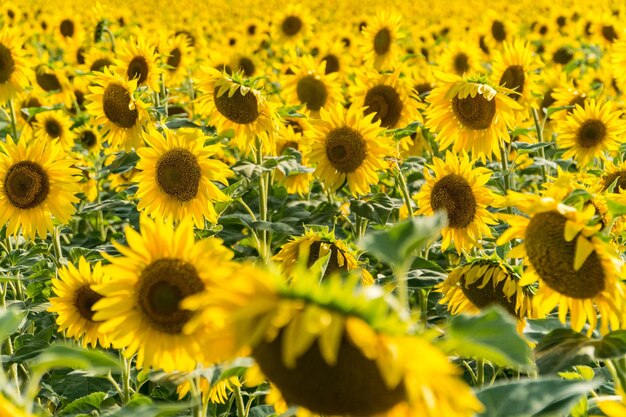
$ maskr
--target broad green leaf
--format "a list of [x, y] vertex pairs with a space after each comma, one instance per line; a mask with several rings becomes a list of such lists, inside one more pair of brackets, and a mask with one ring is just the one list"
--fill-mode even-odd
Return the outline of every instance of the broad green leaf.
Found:
[[584, 395], [601, 384], [601, 380], [589, 381], [578, 381], [555, 379], [530, 380], [514, 381], [498, 384], [482, 389], [476, 393], [477, 398], [483, 403], [485, 409], [478, 417], [546, 417], [565, 416], [579, 400]]
[[65, 416], [69, 414], [76, 414], [81, 413], [88, 414], [95, 410], [99, 410], [100, 406], [105, 399], [107, 395], [105, 392], [95, 392], [75, 400], [63, 408], [59, 416]]
[[122, 366], [118, 359], [110, 354], [97, 350], [89, 350], [66, 344], [54, 344], [47, 348], [31, 362], [31, 368], [36, 371], [43, 373], [54, 368], [70, 368], [86, 370], [96, 374], [105, 374], [110, 371], [111, 372], [121, 371]]
[[404, 264], [411, 259], [415, 251], [437, 237], [442, 229], [446, 224], [446, 216], [442, 213], [438, 213], [433, 216], [427, 217], [428, 216], [415, 217], [394, 225], [385, 230], [369, 232], [360, 240], [359, 245], [364, 249], [380, 259], [383, 262], [391, 266], [395, 266]]
[[623, 216], [621, 215], [626, 215], [626, 204], [623, 204], [610, 199], [607, 199], [606, 204], [607, 202], [607, 207], [610, 215], [614, 217]]
[[396, 205], [392, 199], [385, 193], [377, 193], [371, 197], [351, 201], [350, 210], [358, 215], [381, 225], [385, 225], [388, 221], [391, 214]]
[[516, 330], [516, 320], [510, 315], [498, 306], [494, 306], [474, 316], [462, 315], [455, 317], [451, 320], [447, 337], [442, 343], [442, 347], [448, 352], [457, 354], [463, 357], [473, 357], [482, 358], [498, 365], [519, 368], [529, 367], [532, 363], [531, 358], [531, 351], [528, 345], [519, 335]]
[[7, 309], [0, 310], [0, 346], [4, 341], [5, 339], [17, 331], [19, 325], [25, 316], [25, 312], [22, 312], [14, 308], [9, 308]]

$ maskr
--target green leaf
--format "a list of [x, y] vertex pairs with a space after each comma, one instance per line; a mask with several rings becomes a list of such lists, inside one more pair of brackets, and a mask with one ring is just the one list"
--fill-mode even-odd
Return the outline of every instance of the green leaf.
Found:
[[0, 346], [4, 341], [4, 340], [17, 331], [19, 325], [25, 316], [26, 313], [15, 308], [10, 308], [6, 309], [0, 310]]
[[535, 349], [535, 356], [540, 375], [558, 372], [569, 368], [575, 365], [579, 365], [601, 360], [613, 359], [626, 356], [626, 330], [620, 330], [609, 333], [600, 339], [592, 339], [570, 329], [563, 328], [552, 331], [539, 342]]
[[255, 221], [251, 224], [254, 229], [259, 230], [271, 231], [274, 232], [288, 234], [294, 234], [295, 230], [289, 225], [285, 223], [279, 222]]
[[63, 408], [59, 416], [64, 416], [70, 414], [77, 414], [82, 413], [86, 414], [90, 413], [94, 410], [99, 410], [100, 406], [105, 399], [107, 395], [105, 392], [95, 392], [80, 398], [72, 402]]
[[500, 366], [508, 366], [518, 368], [526, 368], [532, 364], [530, 347], [519, 335], [516, 330], [516, 319], [498, 306], [493, 306], [477, 315], [470, 316], [462, 315], [455, 317], [451, 320], [447, 339], [442, 342], [442, 346], [446, 351], [455, 353], [463, 357], [478, 357], [492, 362]]
[[552, 143], [546, 142], [533, 143], [517, 142], [513, 142], [512, 147], [516, 149], [520, 153], [530, 153], [536, 151], [540, 149], [545, 148], [552, 146]]
[[447, 217], [442, 213], [438, 213], [433, 216], [427, 217], [428, 216], [415, 217], [394, 225], [385, 230], [369, 232], [359, 241], [359, 246], [378, 258], [383, 262], [393, 267], [404, 264], [413, 259], [414, 252], [425, 244], [439, 236], [441, 230], [446, 224]]
[[121, 371], [122, 366], [117, 358], [107, 353], [97, 350], [89, 350], [66, 344], [54, 344], [43, 351], [31, 364], [32, 369], [43, 374], [49, 370], [55, 368], [70, 368], [88, 370], [92, 374], [105, 374], [109, 372]]
[[378, 193], [369, 198], [357, 200], [353, 200], [350, 205], [350, 210], [362, 217], [381, 225], [385, 225], [389, 219], [392, 212], [397, 206], [391, 198], [386, 193]]
[[477, 398], [483, 403], [485, 409], [478, 417], [542, 417], [567, 415], [581, 397], [601, 384], [600, 380], [590, 381], [583, 381], [552, 379], [538, 379], [507, 382], [484, 388], [476, 393]]
[[610, 199], [607, 199], [607, 206], [609, 213], [612, 217], [616, 217], [624, 215], [626, 215], [626, 204], [624, 204], [614, 201]]

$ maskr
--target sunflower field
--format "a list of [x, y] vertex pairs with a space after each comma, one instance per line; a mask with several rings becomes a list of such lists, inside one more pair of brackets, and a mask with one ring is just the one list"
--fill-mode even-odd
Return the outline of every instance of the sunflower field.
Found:
[[384, 417], [626, 417], [626, 2], [622, 0], [344, 0], [340, 1], [176, 0], [12, 0], [0, 2], [0, 417]]

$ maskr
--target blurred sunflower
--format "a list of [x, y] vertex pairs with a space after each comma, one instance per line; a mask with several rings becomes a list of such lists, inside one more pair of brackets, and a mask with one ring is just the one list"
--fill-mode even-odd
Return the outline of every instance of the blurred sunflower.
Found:
[[29, 413], [27, 413], [20, 408], [16, 407], [11, 401], [7, 399], [4, 395], [0, 394], [0, 416], [15, 417], [29, 417], [32, 415]]
[[103, 72], [107, 69], [112, 70], [114, 65], [115, 53], [107, 49], [97, 46], [93, 46], [87, 50], [84, 55], [85, 59], [85, 66], [89, 72]]
[[74, 141], [83, 149], [87, 151], [91, 154], [98, 155], [103, 148], [103, 139], [101, 134], [97, 127], [92, 122], [88, 122], [83, 125], [74, 131]]
[[[209, 403], [216, 404], [225, 404], [228, 398], [228, 393], [232, 392], [235, 387], [241, 387], [242, 384], [237, 376], [233, 376], [217, 380], [218, 381], [210, 381], [202, 375], [199, 379], [198, 390], [201, 392], [203, 404]], [[179, 400], [183, 399], [185, 395], [191, 391], [191, 381], [186, 381], [178, 386], [176, 391], [178, 395]]]
[[530, 217], [519, 215], [499, 215], [511, 226], [497, 239], [497, 244], [501, 245], [515, 238], [522, 239], [522, 243], [514, 247], [506, 256], [514, 258], [524, 258], [525, 269], [520, 283], [527, 286], [539, 280], [539, 288], [533, 300], [536, 314], [541, 318], [558, 306], [558, 318], [565, 325], [568, 311], [570, 312], [570, 326], [579, 333], [589, 322], [588, 334], [594, 331], [598, 323], [598, 312], [600, 319], [600, 332], [606, 334], [610, 328], [619, 329], [621, 319], [624, 295], [623, 285], [619, 280], [621, 263], [610, 246], [597, 235], [602, 224], [590, 224], [595, 211], [594, 205], [587, 205], [583, 211], [558, 203], [554, 198], [509, 191], [509, 202]]
[[501, 87], [491, 87], [484, 76], [474, 76], [463, 78], [457, 76], [439, 73], [438, 77], [441, 84], [431, 91], [427, 99], [429, 106], [426, 110], [426, 127], [437, 133], [436, 138], [442, 150], [452, 145], [455, 153], [463, 151], [470, 152], [475, 157], [491, 159], [494, 154], [498, 160], [501, 141], [509, 142], [510, 138], [508, 128], [514, 124], [515, 118], [514, 111], [521, 109], [520, 105], [504, 93]]
[[395, 13], [380, 12], [368, 22], [366, 26], [361, 32], [360, 47], [364, 62], [378, 70], [383, 70], [394, 66], [396, 60], [401, 52], [399, 42], [406, 37], [406, 32], [400, 28], [400, 23], [403, 17], [399, 14]]
[[29, 83], [27, 72], [27, 62], [25, 56], [25, 52], [22, 47], [24, 40], [18, 35], [18, 31], [6, 26], [0, 30], [0, 102], [5, 102], [13, 98], [25, 88]]
[[40, 64], [35, 69], [35, 75], [34, 94], [46, 97], [46, 100], [52, 104], [62, 103], [67, 107], [71, 107], [75, 99], [71, 85], [63, 69], [56, 68], [52, 68], [46, 64]]
[[70, 150], [73, 144], [72, 135], [70, 129], [73, 123], [69, 116], [62, 110], [58, 110], [54, 111], [47, 111], [36, 114], [36, 120], [33, 125], [34, 138], [42, 141], [46, 143], [56, 140], [66, 150]]
[[215, 225], [218, 216], [213, 203], [229, 201], [228, 197], [215, 185], [213, 181], [228, 185], [227, 177], [231, 176], [232, 172], [226, 164], [211, 157], [220, 149], [220, 144], [204, 146], [206, 138], [200, 129], [180, 129], [176, 131], [166, 129], [163, 134], [151, 128], [143, 137], [150, 147], [138, 148], [137, 153], [140, 159], [135, 167], [141, 171], [133, 180], [138, 183], [137, 196], [140, 200], [137, 206], [138, 211], [145, 210], [151, 217], [175, 223], [187, 218], [192, 220], [196, 227], [204, 228], [206, 219]]
[[310, 115], [317, 118], [321, 108], [329, 109], [338, 104], [342, 104], [343, 98], [341, 87], [337, 73], [326, 74], [325, 69], [325, 63], [316, 64], [311, 56], [306, 56], [302, 57], [298, 57], [296, 62], [290, 66], [291, 71], [294, 75], [286, 75], [282, 95], [288, 103], [298, 104], [302, 104], [305, 114]]
[[399, 67], [393, 73], [381, 74], [374, 71], [364, 71], [359, 73], [355, 80], [355, 84], [351, 91], [352, 105], [364, 108], [364, 116], [374, 114], [373, 122], [380, 122], [382, 128], [392, 129], [404, 127], [416, 121], [423, 123], [422, 117], [418, 110], [420, 105], [412, 94], [411, 86], [406, 79], [399, 77], [403, 68]]
[[158, 48], [162, 61], [166, 66], [165, 76], [168, 86], [172, 87], [178, 85], [185, 77], [194, 59], [193, 54], [193, 50], [190, 44], [190, 40], [186, 35], [181, 33], [172, 37], [162, 40]]
[[117, 57], [114, 62], [128, 80], [137, 79], [137, 86], [147, 85], [153, 91], [159, 92], [159, 79], [161, 70], [157, 63], [157, 54], [154, 46], [150, 45], [143, 35], [128, 41], [120, 41], [119, 46], [116, 46], [116, 51]]
[[24, 140], [15, 144], [9, 135], [6, 143], [0, 142], [0, 149], [5, 153], [0, 153], [0, 224], [6, 224], [8, 235], [16, 235], [20, 231], [25, 238], [33, 238], [37, 235], [43, 238], [53, 229], [53, 219], [62, 224], [67, 223], [75, 211], [74, 203], [79, 202], [75, 195], [79, 190], [77, 183], [80, 178], [80, 171], [72, 167], [74, 161], [68, 158], [57, 143], [34, 140], [27, 144]]
[[504, 308], [507, 312], [516, 317], [523, 323], [525, 318], [534, 318], [532, 303], [532, 291], [529, 286], [524, 287], [519, 284], [520, 276], [512, 267], [502, 260], [493, 258], [476, 258], [471, 260], [466, 264], [455, 268], [451, 271], [445, 281], [437, 286], [437, 290], [444, 294], [440, 304], [447, 304], [448, 310], [455, 315], [463, 313], [477, 313], [482, 309], [492, 305], [498, 305]]
[[204, 326], [186, 334], [182, 332], [184, 325], [197, 314], [180, 306], [180, 302], [188, 296], [204, 291], [216, 279], [228, 280], [235, 272], [235, 266], [231, 265], [232, 252], [221, 245], [221, 240], [213, 237], [194, 243], [193, 223], [187, 219], [182, 220], [176, 229], [165, 223], [151, 220], [143, 214], [140, 218], [141, 235], [128, 226], [126, 230], [128, 248], [114, 241], [113, 245], [123, 255], [119, 257], [104, 256], [112, 263], [104, 267], [104, 274], [110, 277], [109, 281], [92, 288], [104, 297], [93, 305], [94, 320], [102, 322], [100, 329], [110, 340], [114, 348], [121, 349], [127, 358], [136, 354], [136, 366], [163, 370], [169, 372], [176, 370], [186, 372], [193, 370], [206, 347], [204, 341], [209, 339], [210, 329]]
[[311, 32], [311, 27], [313, 23], [313, 18], [306, 8], [302, 4], [292, 3], [287, 3], [281, 11], [277, 12], [272, 21], [272, 31], [271, 33], [272, 41], [281, 47], [288, 48], [297, 45], [301, 45]]
[[103, 134], [108, 132], [107, 140], [114, 148], [121, 148], [129, 151], [133, 148], [139, 148], [144, 144], [141, 135], [144, 126], [150, 119], [147, 110], [148, 104], [136, 99], [135, 94], [137, 86], [137, 79], [127, 80], [119, 74], [112, 73], [106, 68], [103, 73], [95, 76], [91, 81], [95, 84], [89, 87], [91, 93], [85, 98], [88, 102], [86, 108], [95, 118], [94, 122], [103, 126]]
[[626, 71], [623, 69], [626, 68], [626, 36], [625, 39], [620, 40], [614, 44], [610, 51], [610, 55], [611, 63], [613, 71], [612, 72], [619, 86], [622, 91], [626, 91]]
[[329, 256], [323, 277], [327, 278], [337, 272], [360, 271], [362, 284], [369, 285], [374, 284], [374, 279], [368, 271], [360, 266], [357, 249], [336, 238], [334, 233], [326, 229], [305, 229], [305, 235], [293, 238], [287, 243], [282, 246], [280, 250], [272, 259], [280, 263], [281, 269], [286, 276], [295, 279], [294, 271], [300, 263], [305, 264], [306, 268], [311, 268], [319, 259]]
[[566, 119], [573, 111], [576, 105], [582, 106], [583, 108], [588, 97], [587, 91], [574, 87], [571, 81], [562, 81], [560, 85], [553, 89], [551, 96], [553, 99], [552, 107], [561, 107], [572, 106], [569, 108], [554, 112], [549, 118], [557, 123]]
[[83, 346], [96, 347], [98, 344], [106, 349], [109, 345], [107, 339], [99, 330], [99, 323], [93, 320], [94, 312], [91, 307], [103, 297], [92, 289], [92, 285], [98, 285], [105, 282], [100, 262], [96, 263], [92, 270], [88, 262], [81, 255], [78, 265], [78, 269], [71, 263], [59, 269], [57, 278], [52, 278], [52, 284], [56, 297], [50, 297], [51, 306], [47, 310], [58, 314], [56, 322], [59, 327], [59, 332], [66, 332], [67, 336], [81, 341]]
[[453, 242], [458, 253], [480, 246], [479, 240], [485, 237], [492, 237], [489, 226], [497, 223], [494, 217], [486, 208], [494, 201], [494, 194], [485, 186], [491, 176], [491, 171], [487, 168], [472, 168], [473, 162], [465, 152], [460, 158], [447, 150], [445, 162], [435, 157], [430, 167], [434, 172], [434, 177], [426, 167], [424, 173], [425, 183], [420, 190], [413, 198], [419, 207], [418, 214], [425, 214], [430, 215], [439, 210], [445, 210], [447, 214], [448, 224], [442, 231], [443, 240], [441, 246], [442, 253]]
[[556, 140], [559, 148], [566, 150], [562, 158], [574, 157], [582, 168], [595, 160], [595, 158], [605, 158], [605, 152], [617, 152], [622, 142], [622, 136], [626, 131], [626, 122], [621, 119], [622, 111], [614, 109], [613, 101], [598, 102], [591, 99], [585, 102], [584, 107], [577, 105], [573, 111], [557, 129], [559, 133]]
[[[296, 194], [303, 196], [309, 193], [313, 170], [308, 168], [309, 163], [306, 154], [308, 154], [308, 149], [306, 149], [304, 136], [311, 128], [310, 124], [303, 118], [298, 122], [286, 120], [287, 123], [279, 129], [276, 140], [277, 156], [283, 155], [289, 147], [300, 152], [302, 159], [301, 158], [302, 169], [297, 172], [287, 172], [280, 164], [275, 172], [275, 179], [279, 184], [283, 184], [289, 194]], [[302, 125], [306, 126], [304, 131]], [[309, 172], [299, 172], [305, 170]]]
[[[224, 325], [212, 335], [216, 348], [235, 356], [239, 351], [250, 352], [261, 370], [279, 390], [287, 403], [303, 407], [314, 413], [330, 415], [387, 416], [427, 415], [470, 416], [482, 407], [458, 376], [458, 372], [445, 355], [423, 338], [409, 335], [408, 326], [388, 304], [382, 292], [373, 287], [359, 287], [354, 284], [360, 278], [352, 276], [347, 282], [336, 276], [319, 283], [319, 277], [303, 268], [289, 287], [279, 275], [262, 272], [245, 271], [229, 280], [220, 281], [212, 290], [192, 297], [183, 303], [185, 308], [202, 310], [198, 320], [190, 322], [186, 330], [191, 331], [208, 323], [212, 326], [216, 317], [225, 317]], [[421, 360], [416, 361], [415, 352], [420, 352]]]
[[199, 97], [200, 110], [208, 116], [210, 123], [214, 125], [219, 133], [230, 129], [234, 130], [233, 144], [241, 151], [247, 154], [258, 146], [254, 139], [260, 139], [264, 152], [272, 152], [274, 148], [274, 135], [278, 127], [278, 117], [273, 107], [262, 92], [254, 87], [254, 82], [250, 82], [241, 78], [240, 74], [235, 74], [231, 77], [217, 70], [207, 68], [202, 75], [198, 83], [198, 87], [204, 94]]
[[387, 168], [383, 158], [391, 153], [391, 144], [389, 139], [382, 135], [383, 131], [378, 123], [373, 122], [374, 113], [363, 117], [364, 109], [352, 105], [348, 110], [338, 105], [328, 111], [323, 108], [320, 113], [321, 118], [315, 125], [310, 138], [310, 162], [317, 165], [314, 174], [321, 180], [328, 189], [335, 191], [347, 181], [350, 192], [355, 196], [366, 194], [370, 192], [370, 186], [378, 183], [378, 177], [376, 172]]
[[459, 40], [446, 43], [442, 43], [440, 46], [441, 51], [439, 56], [436, 61], [441, 70], [447, 73], [453, 73], [459, 76], [463, 76], [469, 74], [482, 70], [481, 61], [481, 51], [477, 46], [464, 40]]

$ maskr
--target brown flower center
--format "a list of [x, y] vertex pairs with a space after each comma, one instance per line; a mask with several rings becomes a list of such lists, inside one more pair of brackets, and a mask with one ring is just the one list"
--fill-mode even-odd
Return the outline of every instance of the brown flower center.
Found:
[[474, 130], [483, 130], [489, 128], [496, 113], [496, 106], [495, 99], [488, 100], [478, 93], [475, 97], [468, 96], [464, 98], [460, 98], [456, 95], [452, 100], [452, 108], [458, 119], [464, 127]]
[[374, 121], [381, 120], [381, 126], [387, 128], [391, 128], [395, 127], [400, 119], [403, 107], [403, 104], [398, 93], [393, 87], [385, 85], [378, 85], [368, 90], [363, 104], [368, 108], [364, 112], [365, 116], [375, 112]]
[[249, 124], [254, 122], [259, 116], [257, 97], [252, 92], [248, 92], [245, 96], [241, 94], [241, 88], [238, 88], [229, 98], [229, 93], [228, 91], [218, 97], [219, 89], [221, 87], [215, 87], [214, 92], [214, 99], [217, 110], [225, 117], [238, 124]]
[[90, 71], [95, 72], [103, 72], [105, 68], [106, 68], [113, 64], [113, 62], [107, 58], [100, 58], [93, 62], [90, 68]]
[[176, 200], [183, 202], [189, 201], [196, 197], [198, 192], [201, 176], [201, 169], [195, 156], [186, 149], [178, 148], [167, 151], [161, 156], [156, 165], [156, 179], [161, 190]]
[[299, 80], [297, 86], [297, 95], [299, 100], [306, 105], [309, 110], [314, 111], [319, 111], [320, 109], [326, 102], [328, 94], [325, 84], [313, 75], [307, 75]]
[[29, 161], [20, 161], [9, 168], [6, 175], [4, 183], [4, 194], [13, 206], [20, 209], [30, 209], [38, 206], [45, 201], [50, 191], [49, 179], [47, 174], [39, 164]]
[[94, 133], [90, 130], [84, 130], [80, 135], [79, 139], [81, 143], [85, 148], [89, 149], [93, 147], [97, 144], [97, 137], [95, 133]]
[[377, 32], [374, 38], [374, 50], [377, 55], [384, 55], [390, 50], [391, 44], [391, 31], [387, 28], [383, 28]]
[[13, 58], [10, 50], [4, 45], [0, 43], [0, 84], [6, 83], [10, 78], [15, 69], [15, 62]]
[[553, 57], [553, 61], [558, 64], [565, 65], [569, 63], [574, 57], [573, 53], [569, 48], [564, 46], [559, 48], [554, 52]]
[[169, 71], [174, 71], [177, 69], [181, 62], [182, 58], [182, 53], [180, 49], [178, 48], [174, 48], [170, 53], [167, 59], [166, 64], [171, 67]]
[[244, 75], [244, 76], [249, 77], [253, 76], [255, 72], [256, 69], [253, 61], [249, 58], [245, 57], [241, 57], [239, 60], [239, 69], [243, 71]]
[[603, 142], [606, 137], [607, 129], [603, 122], [599, 120], [595, 120], [591, 119], [584, 122], [580, 127], [577, 133], [577, 141], [580, 146], [584, 148], [591, 148], [596, 146]]
[[281, 25], [282, 32], [286, 35], [291, 37], [299, 33], [302, 28], [303, 24], [302, 20], [296, 16], [287, 16], [283, 21]]
[[137, 285], [137, 290], [139, 305], [145, 319], [152, 328], [170, 334], [180, 334], [187, 321], [193, 316], [193, 312], [179, 308], [179, 304], [184, 298], [202, 291], [205, 287], [194, 266], [178, 259], [165, 258], [154, 261], [143, 270]]
[[75, 294], [74, 305], [80, 314], [82, 318], [90, 322], [94, 322], [93, 318], [94, 312], [92, 309], [93, 305], [98, 301], [103, 298], [103, 296], [92, 290], [89, 285], [84, 285], [78, 289]]
[[566, 296], [578, 299], [592, 298], [605, 289], [605, 275], [600, 258], [595, 250], [589, 255], [582, 266], [578, 271], [574, 270], [574, 258], [576, 251], [576, 238], [568, 242], [564, 237], [564, 232], [566, 217], [554, 210], [533, 215], [528, 225], [525, 235], [525, 248], [531, 264], [541, 279], [553, 290]]
[[342, 173], [349, 173], [353, 172], [361, 166], [367, 155], [367, 149], [365, 141], [359, 132], [349, 127], [344, 126], [334, 129], [327, 134], [326, 141], [326, 154], [328, 159], [335, 169]]
[[65, 37], [73, 37], [75, 29], [74, 24], [71, 20], [67, 19], [65, 19], [61, 22], [60, 26], [60, 30], [61, 34]]
[[41, 65], [36, 72], [36, 80], [38, 84], [44, 91], [48, 92], [58, 90], [62, 90], [61, 84], [57, 76], [53, 73], [44, 72], [46, 71]]
[[432, 188], [430, 201], [431, 207], [434, 211], [441, 210], [446, 210], [448, 221], [448, 226], [452, 228], [463, 229], [470, 225], [474, 219], [477, 207], [476, 201], [470, 185], [465, 178], [456, 174], [449, 174], [438, 180]]
[[322, 59], [322, 61], [326, 63], [325, 72], [325, 74], [329, 74], [331, 73], [338, 72], [340, 68], [340, 65], [339, 58], [333, 54], [326, 54]]
[[136, 78], [138, 85], [142, 84], [147, 80], [149, 71], [149, 66], [147, 61], [145, 57], [141, 56], [135, 56], [130, 62], [128, 66], [127, 73], [128, 78], [132, 80]]
[[[328, 244], [330, 251], [330, 255], [326, 270], [323, 278], [327, 278], [332, 274], [340, 272], [348, 271], [347, 259], [342, 250], [332, 243]], [[309, 253], [307, 261], [307, 268], [310, 268], [320, 257], [320, 251], [323, 241], [314, 241], [309, 248]], [[342, 259], [342, 266], [339, 262], [340, 256]]]
[[44, 125], [47, 135], [54, 139], [60, 137], [62, 132], [62, 128], [60, 124], [57, 120], [51, 119], [47, 119], [49, 120], [46, 120]]
[[138, 118], [138, 112], [136, 108], [130, 109], [131, 99], [129, 91], [121, 85], [113, 83], [107, 86], [103, 95], [103, 109], [106, 117], [113, 123], [119, 127], [124, 128], [131, 128], [135, 125]]
[[618, 39], [618, 35], [615, 29], [612, 25], [607, 25], [602, 27], [601, 32], [604, 39], [611, 43]]
[[525, 76], [524, 72], [523, 67], [518, 65], [509, 66], [503, 73], [500, 79], [499, 84], [502, 86], [512, 90], [520, 94], [512, 94], [512, 98], [517, 101], [519, 101], [524, 90]]
[[470, 68], [469, 64], [469, 60], [468, 56], [464, 53], [463, 54], [462, 52], [455, 55], [453, 64], [454, 66], [455, 71], [458, 75], [462, 75], [467, 72]]
[[496, 41], [501, 42], [505, 40], [506, 38], [506, 32], [505, 27], [503, 23], [497, 20], [492, 23], [491, 30], [491, 32], [493, 37]]
[[602, 191], [607, 191], [610, 186], [617, 180], [614, 190], [614, 192], [621, 192], [626, 189], [626, 171], [618, 171], [605, 176], [602, 181]]
[[[482, 276], [472, 283], [468, 285], [464, 274], [459, 281], [461, 290], [468, 300], [478, 308], [482, 309], [495, 304], [502, 306], [512, 315], [516, 316], [516, 296], [509, 297], [504, 293], [504, 289], [507, 279], [515, 279], [509, 276], [494, 286], [494, 281], [490, 280], [485, 286], [481, 288], [482, 284]], [[485, 270], [485, 274], [489, 271], [493, 270], [492, 280], [500, 273], [501, 269], [497, 265]]]

